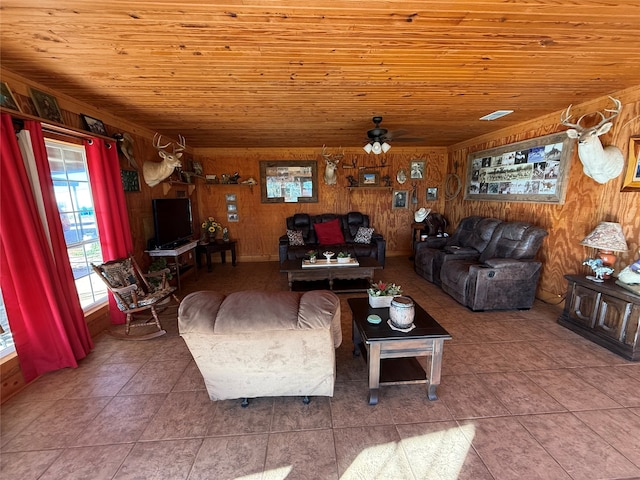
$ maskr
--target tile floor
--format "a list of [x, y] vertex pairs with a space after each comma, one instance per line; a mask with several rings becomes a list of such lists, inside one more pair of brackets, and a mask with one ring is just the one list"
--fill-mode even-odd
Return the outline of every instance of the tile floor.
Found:
[[[96, 339], [96, 349], [77, 367], [44, 375], [1, 407], [0, 476], [4, 479], [216, 479], [314, 479], [574, 479], [579, 480], [640, 478], [640, 363], [629, 362], [556, 324], [559, 307], [537, 302], [531, 311], [473, 313], [462, 307], [437, 288], [415, 275], [407, 258], [391, 258], [376, 278], [398, 282], [450, 332], [454, 339], [445, 343], [443, 372], [438, 401], [428, 402], [423, 385], [383, 386], [378, 406], [367, 405], [366, 367], [362, 358], [352, 356], [350, 313], [345, 294], [341, 294], [344, 340], [337, 353], [337, 381], [333, 398], [315, 398], [306, 406], [297, 398], [259, 398], [244, 410], [237, 401], [210, 402], [201, 378], [176, 328], [174, 308], [162, 317], [169, 335], [143, 342], [120, 341], [106, 334]], [[274, 263], [215, 264], [211, 274], [201, 269], [199, 279], [184, 282], [182, 295], [194, 290], [217, 289], [226, 292], [251, 288], [286, 289], [286, 280]]]

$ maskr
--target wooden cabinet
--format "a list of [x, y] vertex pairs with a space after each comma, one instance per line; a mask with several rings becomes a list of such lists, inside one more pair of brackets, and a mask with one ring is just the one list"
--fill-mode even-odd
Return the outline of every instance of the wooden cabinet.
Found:
[[640, 310], [640, 297], [616, 285], [613, 279], [606, 280], [602, 283], [596, 283], [582, 276], [574, 275], [566, 275], [568, 286], [564, 309], [558, 320], [560, 324], [626, 358], [632, 360], [640, 360], [639, 336]]

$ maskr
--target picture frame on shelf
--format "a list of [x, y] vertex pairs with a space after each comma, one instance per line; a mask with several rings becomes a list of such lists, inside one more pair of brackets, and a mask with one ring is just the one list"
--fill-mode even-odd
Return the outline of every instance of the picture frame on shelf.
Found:
[[107, 131], [104, 123], [100, 120], [84, 114], [80, 114], [86, 129], [92, 133], [98, 134], [100, 135], [107, 136]]
[[396, 190], [393, 192], [392, 203], [392, 209], [401, 209], [408, 208], [408, 190]]
[[0, 84], [0, 105], [5, 108], [8, 108], [20, 112], [21, 110], [17, 101], [9, 87], [6, 82], [2, 81]]
[[436, 201], [438, 197], [438, 188], [436, 187], [428, 187], [426, 190], [426, 201]]
[[318, 203], [318, 174], [316, 161], [260, 161], [260, 171], [261, 203]]
[[630, 137], [629, 145], [627, 169], [621, 190], [623, 192], [640, 192], [640, 135]]
[[61, 124], [64, 124], [61, 112], [55, 97], [39, 90], [29, 87], [29, 94], [33, 102], [39, 117]]
[[380, 183], [379, 172], [375, 171], [361, 171], [359, 174], [359, 186], [365, 186], [363, 187], [374, 186], [379, 186]]
[[423, 179], [425, 170], [425, 161], [410, 161], [410, 179]]

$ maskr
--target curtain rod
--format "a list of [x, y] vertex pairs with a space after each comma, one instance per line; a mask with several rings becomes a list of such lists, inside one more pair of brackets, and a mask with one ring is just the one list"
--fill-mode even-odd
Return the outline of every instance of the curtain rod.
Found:
[[104, 135], [84, 131], [76, 128], [53, 122], [47, 120], [36, 116], [15, 111], [0, 107], [0, 111], [11, 115], [14, 119], [39, 121], [42, 125], [43, 130], [68, 136], [74, 138], [85, 139], [100, 138], [111, 142], [115, 142], [115, 139]]

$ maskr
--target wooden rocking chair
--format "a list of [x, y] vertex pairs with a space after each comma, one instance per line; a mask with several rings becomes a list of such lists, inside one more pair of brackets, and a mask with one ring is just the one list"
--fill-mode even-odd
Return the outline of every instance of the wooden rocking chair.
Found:
[[[166, 332], [162, 327], [158, 317], [156, 308], [161, 305], [165, 305], [172, 298], [179, 304], [179, 300], [174, 293], [176, 288], [169, 285], [166, 277], [169, 269], [157, 271], [147, 274], [143, 274], [132, 255], [130, 257], [113, 260], [100, 265], [91, 264], [93, 269], [105, 283], [108, 289], [113, 295], [120, 310], [126, 314], [125, 338], [136, 339], [146, 339], [164, 335]], [[131, 328], [138, 327], [147, 327], [154, 324], [158, 330], [144, 335], [130, 335]], [[132, 315], [149, 310], [152, 316], [135, 323]], [[148, 281], [155, 278], [155, 281]]]

